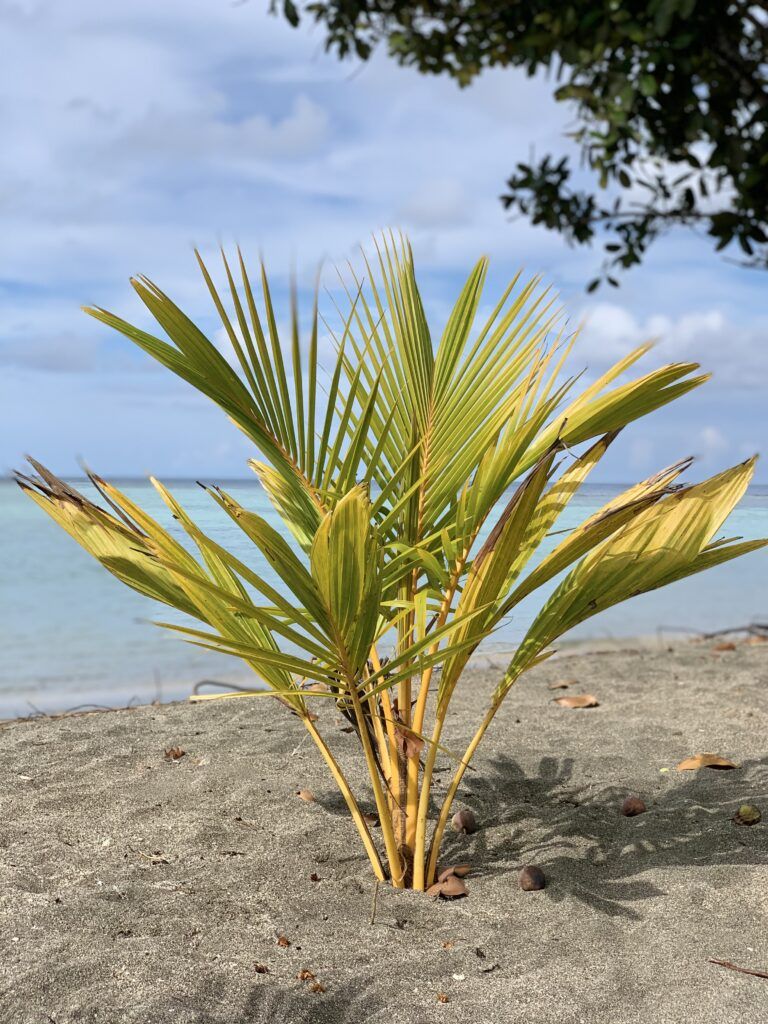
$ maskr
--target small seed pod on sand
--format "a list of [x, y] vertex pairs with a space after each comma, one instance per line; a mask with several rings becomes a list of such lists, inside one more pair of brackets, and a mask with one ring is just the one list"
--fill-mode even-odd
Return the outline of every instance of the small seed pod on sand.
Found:
[[523, 891], [536, 891], [544, 889], [546, 882], [544, 873], [541, 868], [536, 865], [526, 865], [521, 871], [519, 877], [519, 882], [520, 886]]
[[624, 801], [621, 808], [621, 813], [625, 816], [629, 817], [638, 815], [646, 812], [647, 808], [645, 803], [641, 798], [634, 796], [629, 796]]
[[473, 812], [468, 809], [462, 809], [455, 814], [452, 819], [452, 828], [456, 831], [466, 835], [471, 834], [477, 831], [478, 826]]
[[755, 806], [747, 804], [741, 804], [733, 818], [734, 824], [750, 826], [759, 823], [762, 816], [760, 810]]

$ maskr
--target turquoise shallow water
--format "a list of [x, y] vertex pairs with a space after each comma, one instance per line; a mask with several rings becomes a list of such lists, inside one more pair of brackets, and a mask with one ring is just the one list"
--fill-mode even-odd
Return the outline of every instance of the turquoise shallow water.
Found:
[[[248, 670], [232, 659], [199, 650], [147, 622], [154, 617], [171, 618], [170, 611], [129, 590], [109, 575], [53, 523], [10, 481], [0, 481], [0, 633], [3, 655], [0, 665], [0, 715], [31, 713], [30, 705], [48, 712], [88, 703], [119, 705], [131, 700], [174, 699], [188, 695], [193, 684], [205, 678], [233, 682], [248, 680]], [[664, 629], [694, 630], [736, 626], [755, 620], [768, 621], [768, 549], [636, 599], [593, 618], [570, 634], [570, 638], [634, 636]], [[268, 576], [243, 534], [192, 481], [179, 481], [168, 485], [204, 530]], [[768, 487], [752, 488], [728, 522], [724, 534], [754, 538], [768, 535]], [[576, 525], [623, 488], [605, 485], [586, 485], [559, 520], [558, 530]], [[486, 643], [505, 650], [518, 642], [543, 599], [538, 593], [521, 605], [516, 616]], [[148, 482], [114, 482], [178, 534], [182, 531], [171, 518]], [[226, 485], [239, 501], [280, 525], [257, 483], [241, 481]]]

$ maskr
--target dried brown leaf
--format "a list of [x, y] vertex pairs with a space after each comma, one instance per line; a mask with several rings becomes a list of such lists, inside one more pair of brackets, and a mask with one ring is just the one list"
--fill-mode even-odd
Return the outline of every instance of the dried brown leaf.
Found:
[[277, 938], [276, 943], [279, 947], [283, 948], [287, 948], [291, 946], [291, 942], [286, 936], [281, 934]]
[[439, 897], [447, 899], [453, 899], [463, 897], [468, 895], [468, 890], [462, 879], [455, 875], [450, 874], [435, 883], [427, 889], [426, 894], [432, 897]]
[[310, 991], [316, 994], [326, 993], [327, 987], [319, 981], [314, 981], [310, 986]]
[[696, 770], [702, 768], [709, 768], [721, 770], [727, 770], [739, 768], [740, 766], [729, 759], [710, 753], [700, 753], [687, 758], [680, 762], [676, 767], [676, 771]]
[[424, 744], [424, 740], [419, 736], [402, 724], [395, 725], [395, 741], [398, 749], [403, 756], [408, 759], [420, 757]]
[[440, 883], [441, 889], [439, 895], [444, 898], [452, 899], [467, 896], [468, 892], [466, 885], [462, 879], [454, 875], [450, 875]]
[[599, 702], [597, 698], [590, 694], [581, 694], [579, 695], [565, 696], [554, 699], [554, 702], [560, 706], [573, 709], [591, 708], [599, 706]]
[[467, 876], [471, 870], [471, 865], [464, 863], [456, 865], [452, 865], [442, 869], [438, 875], [438, 882], [442, 882], [447, 878], [452, 875], [462, 878]]
[[302, 969], [296, 976], [298, 980], [303, 981], [313, 981], [316, 979], [316, 975], [311, 971], [307, 969]]
[[437, 994], [436, 1001], [442, 1004], [446, 1004], [450, 1002], [450, 1000], [447, 994], [442, 992]]
[[555, 690], [566, 689], [573, 685], [576, 685], [578, 681], [574, 679], [568, 680], [562, 680], [554, 682], [549, 684], [548, 689], [551, 690]]

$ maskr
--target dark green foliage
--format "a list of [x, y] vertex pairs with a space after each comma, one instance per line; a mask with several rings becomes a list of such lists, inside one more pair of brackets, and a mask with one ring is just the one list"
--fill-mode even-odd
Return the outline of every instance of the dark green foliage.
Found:
[[615, 285], [614, 273], [640, 263], [649, 245], [670, 226], [685, 225], [709, 235], [717, 251], [733, 247], [740, 265], [768, 269], [768, 89], [766, 55], [768, 16], [765, 3], [694, 0], [577, 0], [561, 3], [527, 0], [506, 3], [439, 0], [418, 3], [389, 0], [312, 0], [298, 7], [290, 0], [271, 0], [294, 25], [306, 14], [326, 29], [326, 49], [366, 60], [381, 41], [397, 61], [429, 74], [448, 74], [464, 87], [487, 66], [519, 66], [531, 75], [542, 69], [553, 73], [556, 99], [575, 105], [576, 125], [572, 137], [581, 150], [584, 166], [594, 172], [601, 195], [573, 183], [571, 161], [547, 155], [529, 164], [518, 163], [501, 198], [504, 206], [564, 235], [572, 244], [588, 244], [599, 234], [606, 250], [602, 271], [589, 285], [592, 290], [604, 279]]

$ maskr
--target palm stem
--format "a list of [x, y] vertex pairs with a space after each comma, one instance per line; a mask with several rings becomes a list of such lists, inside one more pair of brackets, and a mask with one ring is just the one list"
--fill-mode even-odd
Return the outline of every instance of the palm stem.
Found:
[[427, 886], [433, 883], [435, 877], [440, 847], [452, 804], [464, 774], [475, 752], [501, 703], [494, 702], [489, 708], [480, 726], [471, 740], [448, 788], [432, 838], [424, 882]]
[[389, 863], [392, 883], [395, 888], [404, 888], [402, 863], [394, 833], [386, 796], [383, 790], [360, 698], [354, 678], [348, 677], [348, 687], [352, 702], [372, 786]]
[[431, 784], [443, 721], [442, 716], [437, 716], [426, 759], [423, 778], [416, 815], [416, 828], [414, 850], [413, 888], [420, 891], [426, 887], [425, 854], [427, 818], [431, 791]]
[[386, 874], [379, 855], [374, 844], [368, 827], [346, 779], [341, 769], [327, 745], [315, 726], [311, 718], [307, 716], [302, 719], [306, 727], [326, 762], [345, 801], [363, 842], [367, 854], [377, 879], [382, 881], [386, 879]]
[[[438, 705], [435, 724], [425, 764], [421, 788], [416, 809], [414, 839], [414, 889], [424, 889], [424, 880], [427, 816], [435, 761], [445, 713]], [[435, 624], [437, 629], [441, 628], [446, 622], [461, 574], [468, 555], [469, 547], [467, 545], [456, 562]], [[422, 733], [433, 669], [431, 665], [423, 672], [414, 715], [414, 730]], [[434, 655], [439, 644], [434, 644], [429, 653]], [[416, 776], [416, 788], [418, 788], [418, 776]]]

